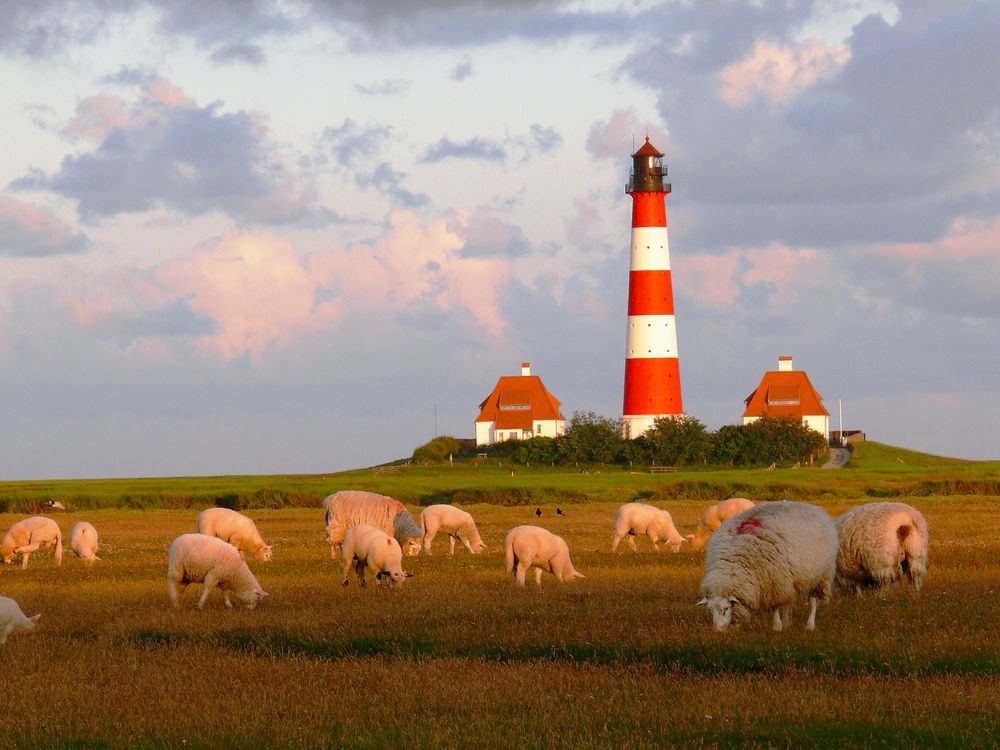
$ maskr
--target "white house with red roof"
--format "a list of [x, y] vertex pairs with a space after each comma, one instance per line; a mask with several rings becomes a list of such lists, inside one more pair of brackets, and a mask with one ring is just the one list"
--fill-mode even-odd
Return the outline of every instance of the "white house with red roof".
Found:
[[829, 439], [829, 414], [823, 405], [821, 396], [811, 383], [805, 371], [794, 371], [792, 356], [778, 356], [778, 370], [766, 372], [758, 387], [745, 399], [746, 409], [743, 414], [743, 424], [748, 424], [758, 419], [765, 414], [773, 418], [789, 418], [799, 421]]
[[490, 445], [508, 440], [518, 440], [541, 436], [556, 437], [565, 433], [565, 418], [560, 410], [560, 402], [547, 390], [540, 377], [531, 374], [529, 362], [523, 362], [520, 376], [501, 376], [489, 396], [479, 405], [480, 413], [475, 421], [477, 446]]

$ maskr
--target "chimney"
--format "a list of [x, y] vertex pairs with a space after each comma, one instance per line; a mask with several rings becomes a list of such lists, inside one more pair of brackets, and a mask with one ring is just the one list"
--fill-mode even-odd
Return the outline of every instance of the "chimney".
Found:
[[530, 366], [530, 362], [522, 362], [521, 367], [521, 376], [531, 376]]
[[793, 371], [793, 357], [789, 356], [778, 356], [778, 371]]

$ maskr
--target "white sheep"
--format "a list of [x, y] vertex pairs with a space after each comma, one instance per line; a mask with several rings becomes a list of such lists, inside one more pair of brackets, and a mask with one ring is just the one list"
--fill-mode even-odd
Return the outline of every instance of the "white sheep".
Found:
[[456, 539], [461, 541], [471, 554], [477, 554], [486, 548], [486, 544], [482, 541], [474, 520], [471, 514], [454, 506], [445, 504], [428, 506], [421, 512], [420, 523], [424, 548], [427, 554], [431, 554], [431, 544], [438, 531], [444, 530], [448, 535], [450, 543], [450, 555], [454, 554]]
[[324, 499], [323, 506], [326, 512], [326, 537], [331, 549], [331, 557], [336, 558], [348, 528], [355, 525], [364, 524], [373, 526], [396, 539], [408, 556], [415, 556], [420, 552], [422, 532], [412, 515], [401, 502], [385, 495], [355, 490], [347, 490], [332, 494]]
[[701, 549], [707, 541], [722, 525], [725, 521], [749, 508], [754, 506], [753, 502], [745, 498], [734, 497], [725, 500], [708, 507], [704, 512], [699, 522], [695, 532], [687, 537], [692, 543], [693, 549]]
[[9, 636], [15, 631], [33, 632], [36, 628], [36, 622], [42, 617], [40, 613], [30, 617], [26, 617], [16, 601], [8, 597], [0, 596], [0, 645], [5, 644]]
[[530, 567], [535, 566], [536, 584], [540, 587], [543, 570], [552, 573], [561, 582], [568, 582], [575, 578], [584, 578], [584, 575], [576, 571], [571, 561], [567, 543], [563, 538], [537, 526], [523, 525], [512, 529], [505, 538], [506, 570], [514, 575], [519, 585], [524, 586], [526, 573]]
[[60, 565], [63, 553], [60, 529], [55, 521], [43, 516], [34, 516], [22, 520], [12, 525], [0, 543], [0, 553], [5, 563], [10, 563], [16, 554], [22, 554], [22, 569], [27, 569], [30, 554], [39, 549], [52, 548], [56, 565]]
[[688, 540], [678, 533], [669, 511], [645, 504], [632, 502], [624, 504], [618, 510], [615, 525], [615, 532], [610, 551], [615, 552], [622, 538], [626, 537], [632, 550], [637, 551], [635, 536], [642, 533], [650, 537], [656, 551], [660, 549], [658, 545], [661, 540], [669, 543], [673, 552], [678, 552], [681, 544]]
[[351, 526], [346, 532], [341, 551], [343, 562], [343, 586], [349, 586], [348, 571], [354, 566], [359, 586], [366, 587], [365, 572], [370, 568], [375, 574], [376, 583], [380, 584], [385, 580], [395, 587], [413, 574], [403, 572], [401, 565], [402, 549], [395, 539], [376, 527], [365, 524]]
[[728, 520], [709, 540], [706, 563], [706, 573], [701, 583], [703, 598], [698, 604], [707, 606], [717, 630], [724, 630], [732, 622], [745, 621], [757, 614], [773, 612], [773, 629], [780, 632], [789, 622], [792, 608], [800, 596], [808, 595], [811, 609], [805, 629], [814, 630], [818, 600], [830, 595], [835, 569], [838, 541], [836, 528], [828, 513], [819, 507], [805, 503], [778, 501], [757, 505]]
[[858, 506], [837, 517], [836, 524], [840, 537], [836, 576], [838, 590], [845, 591], [852, 589], [859, 595], [865, 588], [880, 589], [906, 577], [919, 594], [927, 568], [928, 542], [928, 527], [924, 516], [912, 506], [897, 502], [877, 502]]
[[226, 606], [231, 608], [230, 593], [247, 609], [253, 609], [259, 601], [268, 595], [262, 588], [236, 548], [221, 539], [198, 533], [188, 533], [177, 537], [170, 546], [167, 577], [170, 600], [175, 608], [180, 606], [180, 596], [186, 586], [192, 583], [203, 583], [203, 591], [197, 605], [201, 609], [213, 589], [217, 587], [222, 591]]
[[80, 521], [72, 527], [70, 535], [70, 550], [78, 557], [89, 563], [100, 560], [96, 553], [99, 547], [99, 540], [97, 532], [94, 526], [88, 522]]
[[248, 517], [236, 511], [220, 507], [213, 507], [200, 512], [197, 521], [197, 532], [221, 539], [236, 547], [245, 560], [250, 556], [263, 561], [271, 561], [273, 547], [264, 542], [253, 521]]

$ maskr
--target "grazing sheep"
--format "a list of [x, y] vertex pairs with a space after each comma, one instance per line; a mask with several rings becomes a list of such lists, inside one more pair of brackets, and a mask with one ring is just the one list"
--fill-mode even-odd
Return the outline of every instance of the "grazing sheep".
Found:
[[853, 589], [858, 595], [866, 588], [880, 589], [900, 580], [905, 576], [919, 594], [927, 568], [928, 540], [928, 527], [924, 516], [912, 506], [897, 502], [877, 502], [858, 506], [841, 515], [835, 522], [841, 539], [837, 559], [836, 579], [839, 591]]
[[9, 564], [17, 553], [22, 555], [22, 569], [27, 569], [30, 554], [39, 549], [52, 548], [57, 566], [61, 564], [63, 550], [60, 531], [57, 523], [51, 519], [43, 516], [34, 516], [22, 520], [12, 525], [0, 543], [0, 553], [5, 563]]
[[576, 571], [571, 561], [567, 543], [563, 538], [537, 526], [523, 525], [512, 529], [505, 538], [506, 572], [514, 574], [518, 584], [524, 587], [526, 572], [535, 565], [536, 583], [540, 588], [543, 570], [550, 572], [561, 582], [568, 582], [575, 578], [584, 578], [584, 575]]
[[837, 530], [828, 513], [819, 507], [805, 503], [778, 501], [755, 506], [726, 521], [708, 542], [705, 576], [700, 584], [703, 598], [698, 604], [707, 606], [717, 631], [724, 630], [732, 622], [746, 621], [753, 615], [773, 611], [773, 630], [780, 631], [788, 624], [792, 608], [799, 596], [808, 595], [811, 607], [806, 629], [814, 630], [818, 599], [826, 598], [830, 593], [834, 575], [838, 544]]
[[659, 542], [663, 540], [669, 543], [673, 552], [679, 551], [681, 544], [688, 540], [679, 534], [669, 512], [650, 505], [632, 502], [624, 504], [619, 508], [615, 523], [615, 532], [610, 551], [615, 552], [622, 538], [626, 537], [632, 550], [637, 551], [635, 535], [644, 534], [649, 536], [656, 550], [659, 551]]
[[89, 523], [80, 521], [72, 527], [70, 535], [70, 548], [73, 553], [87, 562], [91, 563], [101, 559], [96, 555], [99, 545], [99, 539], [95, 527]]
[[326, 536], [331, 548], [331, 557], [336, 558], [348, 527], [361, 524], [371, 525], [394, 537], [408, 556], [415, 556], [420, 552], [422, 532], [412, 515], [403, 504], [391, 497], [363, 491], [347, 490], [332, 494], [324, 499], [323, 506], [326, 511]]
[[441, 504], [427, 507], [421, 512], [420, 523], [424, 548], [427, 554], [431, 554], [431, 544], [438, 531], [442, 530], [448, 533], [450, 544], [450, 555], [454, 554], [456, 539], [462, 542], [471, 554], [477, 554], [486, 548], [486, 544], [482, 541], [473, 518], [471, 514], [452, 505]]
[[733, 497], [706, 508], [699, 522], [695, 533], [686, 537], [691, 540], [694, 549], [701, 549], [707, 541], [722, 525], [727, 519], [742, 512], [747, 509], [754, 506], [753, 502], [745, 498], [737, 498]]
[[0, 645], [5, 644], [9, 636], [14, 632], [18, 631], [33, 632], [36, 628], [36, 622], [42, 617], [40, 613], [30, 617], [26, 617], [15, 600], [7, 597], [0, 596]]
[[272, 546], [265, 544], [253, 521], [245, 515], [226, 508], [214, 507], [203, 511], [198, 515], [197, 532], [221, 539], [236, 547], [244, 559], [252, 556], [259, 560], [268, 561], [272, 559]]
[[395, 587], [413, 574], [403, 572], [401, 567], [402, 549], [395, 539], [376, 527], [365, 524], [351, 526], [345, 534], [341, 552], [344, 565], [342, 586], [349, 586], [348, 571], [354, 567], [360, 588], [366, 586], [365, 571], [370, 568], [375, 574], [376, 583], [380, 584], [385, 580]]
[[213, 589], [217, 587], [222, 591], [226, 606], [231, 608], [230, 593], [247, 609], [253, 609], [259, 601], [268, 595], [262, 588], [236, 548], [221, 539], [198, 533], [188, 533], [177, 537], [170, 546], [167, 577], [170, 600], [175, 608], [180, 606], [180, 596], [187, 585], [193, 583], [203, 583], [203, 591], [197, 605], [201, 609]]

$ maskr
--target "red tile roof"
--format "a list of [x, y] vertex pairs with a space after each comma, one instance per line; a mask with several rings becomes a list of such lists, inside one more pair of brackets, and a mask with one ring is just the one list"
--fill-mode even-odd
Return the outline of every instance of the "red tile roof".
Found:
[[745, 399], [746, 409], [742, 417], [760, 417], [765, 413], [771, 417], [790, 417], [798, 421], [804, 416], [829, 415], [822, 403], [822, 397], [812, 385], [805, 371], [768, 371], [755, 391]]
[[497, 429], [530, 429], [535, 421], [566, 420], [559, 408], [561, 402], [548, 391], [538, 376], [501, 376], [491, 394], [479, 405], [481, 412], [475, 422], [496, 422]]

